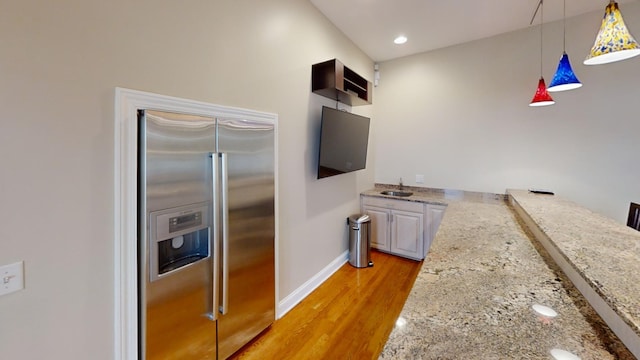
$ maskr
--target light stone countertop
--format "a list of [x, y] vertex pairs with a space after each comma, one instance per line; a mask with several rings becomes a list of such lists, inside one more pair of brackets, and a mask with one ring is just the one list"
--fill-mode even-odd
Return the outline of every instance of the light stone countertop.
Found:
[[[544, 250], [522, 226], [505, 199], [505, 195], [408, 188], [415, 193], [404, 200], [448, 205], [443, 220], [400, 316], [401, 325], [395, 326], [379, 359], [551, 359], [550, 350], [556, 348], [571, 352], [583, 359], [634, 359], [555, 264]], [[552, 307], [559, 314], [554, 320], [543, 319], [532, 310], [534, 303]], [[376, 185], [376, 188], [363, 192], [363, 196], [387, 197], [379, 192], [391, 186]]]
[[542, 232], [550, 239], [551, 243], [588, 284], [629, 327], [635, 334], [640, 335], [640, 232], [599, 214], [595, 213], [568, 200], [557, 196], [535, 194], [522, 190], [507, 190], [509, 194], [520, 208], [524, 210]]

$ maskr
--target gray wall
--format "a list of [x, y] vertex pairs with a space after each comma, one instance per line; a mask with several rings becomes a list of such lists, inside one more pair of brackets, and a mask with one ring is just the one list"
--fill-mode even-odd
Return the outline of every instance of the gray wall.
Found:
[[[279, 138], [280, 298], [285, 297], [347, 250], [345, 217], [359, 209], [358, 193], [373, 185], [373, 161], [367, 170], [318, 181], [315, 172], [321, 105], [336, 103], [311, 93], [311, 64], [336, 57], [367, 78], [372, 79], [373, 63], [306, 0], [126, 1], [67, 0], [52, 2], [28, 0], [3, 2], [0, 17], [0, 107], [3, 112], [0, 131], [0, 265], [25, 260], [26, 289], [0, 298], [0, 346], [2, 359], [112, 359], [114, 342], [114, 267], [114, 87], [122, 87], [219, 104], [270, 112], [279, 114]], [[353, 108], [365, 116], [372, 106]]]
[[[406, 184], [415, 185], [415, 174], [425, 174], [425, 186], [502, 193], [508, 188], [547, 188], [595, 211], [625, 223], [630, 201], [640, 202], [640, 170], [637, 147], [640, 128], [637, 106], [639, 95], [637, 75], [640, 68], [640, 57], [608, 65], [586, 66], [581, 64], [593, 43], [604, 12], [599, 11], [566, 20], [566, 49], [574, 69], [584, 86], [576, 90], [553, 94], [556, 105], [536, 109], [529, 106], [540, 76], [540, 26], [457, 46], [380, 63], [381, 80], [376, 92], [375, 109], [377, 132], [385, 135], [376, 144], [376, 182], [396, 183], [401, 176]], [[544, 25], [543, 74], [549, 85], [562, 53], [562, 21]], [[630, 3], [621, 7], [626, 22], [636, 36], [640, 36], [640, 4]]]
[[[27, 0], [5, 2], [0, 13], [0, 107], [3, 111], [0, 134], [0, 265], [25, 260], [27, 289], [0, 298], [0, 347], [4, 359], [113, 359], [114, 255], [113, 206], [114, 90], [116, 86], [279, 114], [280, 299], [285, 298], [347, 249], [344, 217], [358, 210], [358, 193], [377, 182], [396, 182], [401, 175], [409, 185], [415, 174], [425, 174], [426, 186], [502, 192], [508, 187], [549, 187], [592, 208], [621, 220], [629, 200], [639, 200], [639, 170], [633, 166], [635, 138], [640, 131], [634, 104], [638, 94], [635, 79], [640, 60], [589, 68], [578, 65], [591, 43], [602, 14], [598, 12], [568, 21], [567, 50], [585, 87], [574, 92], [556, 95], [556, 106], [537, 110], [528, 107], [538, 78], [538, 34], [536, 28], [381, 64], [381, 86], [375, 89], [374, 105], [354, 108], [354, 112], [373, 117], [367, 170], [316, 181], [315, 171], [321, 106], [336, 104], [310, 92], [311, 64], [336, 57], [371, 81], [373, 63], [305, 0], [240, 0], [179, 2], [69, 0], [54, 2]], [[545, 28], [545, 77], [549, 81], [561, 52], [561, 27], [557, 23]], [[640, 24], [640, 6], [633, 4], [623, 8], [628, 25]]]

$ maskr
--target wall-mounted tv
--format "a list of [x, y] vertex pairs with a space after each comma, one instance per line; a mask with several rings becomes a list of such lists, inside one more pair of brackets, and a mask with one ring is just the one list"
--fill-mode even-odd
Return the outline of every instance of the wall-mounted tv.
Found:
[[370, 119], [366, 117], [335, 109], [324, 106], [322, 112], [318, 170], [318, 179], [364, 169], [366, 164]]

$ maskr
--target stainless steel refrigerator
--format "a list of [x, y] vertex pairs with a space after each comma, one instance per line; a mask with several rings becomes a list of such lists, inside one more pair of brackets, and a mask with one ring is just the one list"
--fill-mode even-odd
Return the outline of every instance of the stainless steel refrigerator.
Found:
[[274, 206], [274, 123], [253, 120], [216, 118], [141, 109], [139, 113], [139, 202], [139, 321], [140, 359], [226, 359], [270, 325], [275, 319]]

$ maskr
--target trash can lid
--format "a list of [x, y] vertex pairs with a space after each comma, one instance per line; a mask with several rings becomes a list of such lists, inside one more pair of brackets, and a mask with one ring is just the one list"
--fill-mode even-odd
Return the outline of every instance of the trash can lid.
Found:
[[349, 222], [351, 223], [355, 223], [360, 224], [365, 223], [370, 221], [370, 219], [369, 215], [365, 214], [354, 214], [349, 217]]

